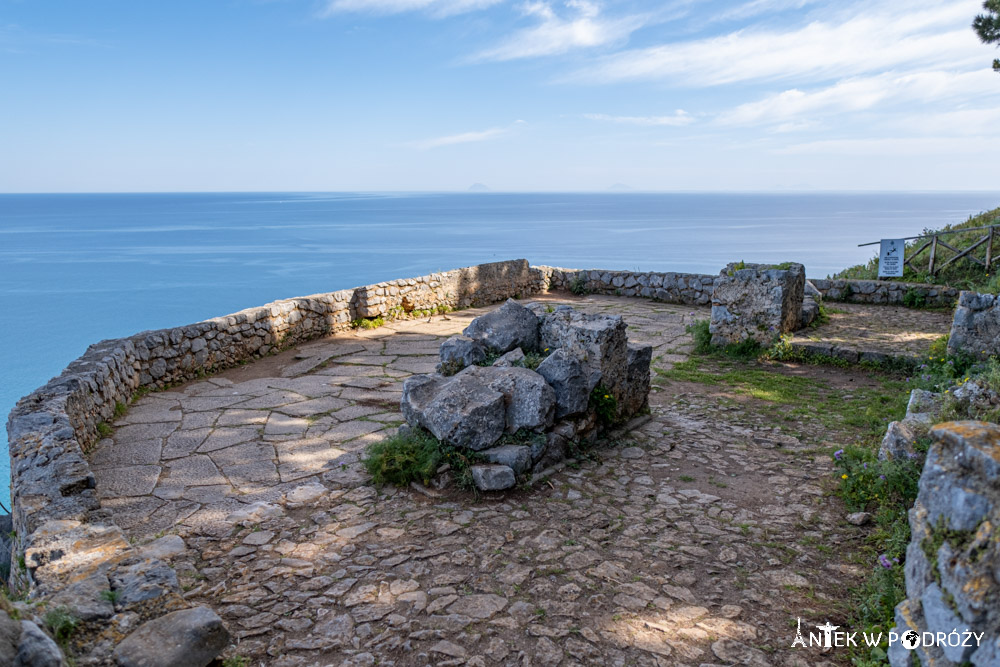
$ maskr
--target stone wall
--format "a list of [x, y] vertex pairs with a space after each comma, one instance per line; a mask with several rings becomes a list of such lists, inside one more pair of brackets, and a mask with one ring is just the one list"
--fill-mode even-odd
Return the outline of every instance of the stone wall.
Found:
[[959, 295], [959, 289], [939, 285], [870, 280], [820, 279], [810, 279], [809, 281], [827, 300], [844, 302], [885, 305], [904, 305], [904, 297], [911, 289], [923, 296], [927, 306], [948, 308], [954, 305]]
[[547, 280], [550, 288], [568, 290], [579, 280], [588, 293], [645, 297], [665, 302], [686, 305], [709, 305], [716, 275], [703, 274], [619, 271], [595, 269], [574, 269], [540, 266], [536, 267]]
[[[896, 633], [918, 632], [923, 639], [926, 633], [961, 639], [956, 646], [949, 638], [946, 646], [919, 646], [910, 652], [899, 641], [890, 645], [889, 659], [892, 667], [911, 667], [914, 654], [924, 666], [956, 667], [968, 664], [981, 667], [1000, 665], [1000, 544], [995, 530], [1000, 523], [1000, 427], [985, 422], [961, 421], [939, 424], [930, 432], [935, 441], [929, 450], [919, 485], [918, 497], [909, 514], [911, 537], [905, 560], [906, 599], [896, 607]], [[976, 633], [981, 641], [968, 641], [967, 633]]]
[[[16, 536], [10, 584], [33, 599], [59, 600], [79, 616], [88, 615], [78, 658], [79, 664], [107, 660], [118, 639], [135, 632], [158, 632], [157, 619], [171, 617], [160, 625], [181, 627], [188, 637], [220, 637], [218, 616], [206, 609], [186, 616], [199, 627], [179, 626], [171, 613], [187, 608], [172, 571], [156, 554], [132, 548], [106, 508], [102, 508], [86, 454], [98, 438], [101, 425], [112, 420], [118, 404], [127, 404], [138, 390], [182, 382], [300, 342], [349, 328], [353, 319], [389, 314], [395, 308], [405, 310], [482, 305], [545, 289], [543, 273], [522, 260], [512, 260], [330, 293], [284, 300], [186, 326], [147, 332], [94, 344], [56, 378], [18, 402], [7, 421], [11, 462], [12, 516]], [[95, 603], [104, 591], [113, 591], [114, 602]]]
[[1000, 296], [964, 291], [960, 293], [948, 342], [948, 354], [964, 354], [983, 359], [1000, 354]]

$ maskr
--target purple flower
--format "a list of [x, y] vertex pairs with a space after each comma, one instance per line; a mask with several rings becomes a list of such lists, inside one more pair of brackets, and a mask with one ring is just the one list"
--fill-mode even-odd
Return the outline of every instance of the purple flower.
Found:
[[836, 451], [833, 454], [836, 460], [841, 460], [843, 453], [844, 453], [844, 449], [840, 449]]
[[864, 462], [863, 465], [864, 469], [866, 469], [866, 471], [868, 467], [867, 462]]
[[886, 481], [886, 479], [885, 475], [879, 475], [880, 479], [884, 481], [885, 479]]
[[878, 556], [878, 561], [881, 566], [887, 569], [894, 567], [892, 561], [888, 558], [886, 554], [882, 554]]

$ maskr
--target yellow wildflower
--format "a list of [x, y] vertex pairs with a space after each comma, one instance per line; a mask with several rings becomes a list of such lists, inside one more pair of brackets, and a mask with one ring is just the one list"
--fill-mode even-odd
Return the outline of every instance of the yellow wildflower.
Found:
[[849, 476], [845, 473], [846, 474], [842, 474], [841, 478], [846, 480], [848, 477]]

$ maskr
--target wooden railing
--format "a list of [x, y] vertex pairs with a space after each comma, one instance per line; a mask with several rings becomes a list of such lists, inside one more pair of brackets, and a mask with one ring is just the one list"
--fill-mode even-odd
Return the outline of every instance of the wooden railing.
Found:
[[[964, 258], [977, 263], [989, 272], [991, 267], [999, 258], [994, 255], [994, 236], [1000, 236], [996, 231], [1000, 228], [1000, 224], [986, 226], [960, 229], [951, 231], [937, 232], [933, 234], [909, 237], [900, 240], [906, 241], [926, 239], [924, 243], [904, 258], [904, 265], [908, 266], [914, 271], [920, 273], [923, 269], [918, 268], [913, 262], [920, 255], [929, 249], [929, 256], [926, 270], [928, 274], [935, 275], [950, 265]], [[954, 234], [959, 234], [987, 230], [985, 234], [963, 249], [953, 246], [939, 237]], [[939, 262], [938, 251], [940, 246], [955, 254], [943, 262]], [[981, 258], [971, 253], [985, 243], [985, 257]], [[859, 247], [874, 245], [878, 245], [880, 241], [859, 244]]]

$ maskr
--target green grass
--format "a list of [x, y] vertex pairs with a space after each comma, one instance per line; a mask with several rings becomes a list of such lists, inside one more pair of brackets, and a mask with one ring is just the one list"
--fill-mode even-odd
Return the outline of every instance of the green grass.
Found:
[[440, 466], [449, 464], [457, 485], [463, 488], [472, 488], [470, 466], [477, 460], [475, 454], [461, 451], [440, 442], [425, 430], [409, 428], [396, 435], [372, 444], [367, 448], [362, 462], [377, 488], [388, 484], [404, 487], [413, 482], [429, 484]]
[[113, 429], [110, 425], [103, 421], [97, 423], [96, 427], [99, 437], [106, 438], [111, 436], [113, 432]]
[[57, 643], [65, 649], [68, 643], [80, 622], [78, 618], [72, 614], [70, 609], [66, 607], [60, 606], [52, 609], [47, 612], [44, 617], [44, 623]]
[[725, 358], [692, 356], [687, 360], [676, 364], [669, 370], [653, 367], [657, 379], [701, 384], [716, 387], [723, 391], [786, 407], [782, 412], [785, 417], [805, 421], [817, 421], [828, 428], [861, 429], [868, 438], [884, 434], [887, 422], [903, 417], [908, 397], [909, 385], [901, 378], [873, 373], [868, 376], [876, 382], [874, 387], [860, 386], [852, 387], [849, 391], [832, 387], [825, 380], [794, 375], [784, 372], [773, 363], [740, 360]]

